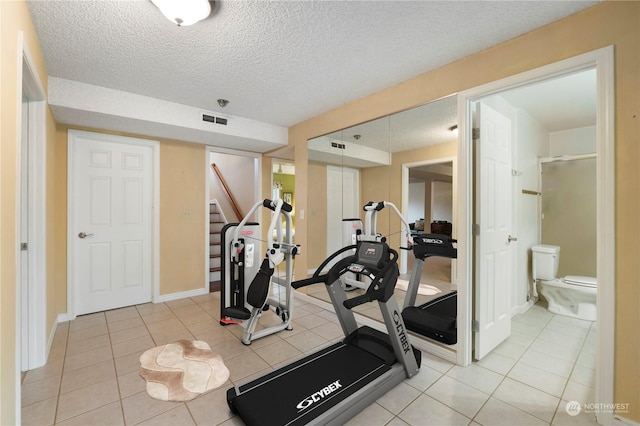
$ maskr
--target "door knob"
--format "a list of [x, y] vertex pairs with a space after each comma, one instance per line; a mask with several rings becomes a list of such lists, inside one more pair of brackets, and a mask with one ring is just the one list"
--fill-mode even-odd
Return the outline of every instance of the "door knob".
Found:
[[78, 237], [82, 239], [93, 236], [95, 234], [87, 234], [84, 232], [80, 232], [78, 235]]
[[513, 237], [510, 235], [508, 235], [508, 239], [507, 244], [509, 244], [513, 241], [517, 241], [517, 237]]

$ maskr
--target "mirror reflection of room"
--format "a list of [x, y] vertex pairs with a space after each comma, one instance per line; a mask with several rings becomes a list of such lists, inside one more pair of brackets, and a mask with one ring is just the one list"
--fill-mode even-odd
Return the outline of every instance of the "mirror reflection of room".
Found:
[[[309, 275], [330, 254], [352, 242], [344, 227], [350, 227], [350, 219], [365, 221], [364, 205], [369, 202], [388, 201], [395, 205], [407, 222], [413, 224], [413, 232], [417, 232], [415, 225], [422, 218], [422, 232], [430, 233], [432, 224], [442, 226], [437, 230], [453, 235], [453, 163], [457, 150], [457, 134], [450, 129], [456, 124], [457, 114], [456, 96], [451, 96], [418, 107], [309, 140], [309, 193], [314, 195], [308, 200], [311, 224], [308, 237]], [[451, 279], [451, 259], [432, 257], [426, 260], [422, 273], [417, 303], [423, 303], [456, 288]], [[385, 208], [378, 214], [375, 231], [387, 238], [391, 247], [397, 249], [402, 245], [405, 231], [402, 222], [390, 208]], [[413, 268], [413, 256], [411, 251], [400, 250], [402, 259], [395, 296], [401, 306], [404, 301], [406, 288]], [[368, 304], [354, 308], [363, 316], [381, 321], [379, 309]], [[307, 295], [328, 302], [327, 291], [319, 286], [307, 287]], [[414, 193], [416, 186], [409, 183], [412, 178], [414, 183], [422, 178], [422, 194]], [[365, 292], [362, 288], [354, 288], [352, 296]], [[410, 207], [413, 213], [420, 204], [416, 218], [409, 215]], [[410, 170], [408, 176], [403, 177], [404, 169]]]
[[286, 160], [273, 158], [272, 163], [272, 180], [271, 199], [275, 200], [280, 199], [292, 206], [291, 218], [292, 224], [292, 237], [295, 242], [295, 165], [293, 162]]
[[[441, 163], [433, 163], [409, 168], [408, 197], [407, 219], [413, 236], [428, 234], [436, 234], [445, 235], [452, 238], [453, 228], [453, 161], [448, 161]], [[428, 296], [444, 294], [456, 289], [452, 284], [451, 267], [453, 260], [447, 257], [433, 256], [426, 261], [422, 272], [417, 299], [418, 303], [424, 303], [432, 298]], [[415, 256], [407, 256], [407, 276], [401, 276], [397, 288], [405, 291], [410, 272], [414, 270]]]

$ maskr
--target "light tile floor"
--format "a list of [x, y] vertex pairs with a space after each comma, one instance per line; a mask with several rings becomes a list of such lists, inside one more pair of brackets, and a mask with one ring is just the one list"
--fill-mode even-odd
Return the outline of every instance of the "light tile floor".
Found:
[[[341, 331], [334, 314], [317, 306], [296, 301], [294, 314], [294, 329], [259, 339], [247, 347], [240, 342], [241, 328], [235, 325], [224, 327], [219, 325], [219, 293], [156, 304], [146, 304], [83, 316], [58, 326], [47, 365], [25, 373], [22, 385], [22, 420], [24, 425], [194, 425], [241, 425], [242, 421], [228, 410], [225, 395], [230, 386], [266, 372], [340, 338]], [[567, 415], [565, 408], [567, 401], [592, 402], [594, 392], [595, 324], [551, 314], [542, 306], [535, 306], [526, 313], [513, 318], [511, 337], [482, 360], [464, 368], [424, 352], [420, 374], [393, 389], [350, 421], [349, 425], [576, 425], [595, 424], [595, 416], [583, 413], [574, 417]], [[163, 402], [150, 398], [138, 373], [140, 355], [149, 348], [183, 338], [203, 340], [222, 356], [231, 373], [230, 382], [187, 403]], [[266, 324], [274, 319], [273, 315], [265, 315], [260, 324]]]

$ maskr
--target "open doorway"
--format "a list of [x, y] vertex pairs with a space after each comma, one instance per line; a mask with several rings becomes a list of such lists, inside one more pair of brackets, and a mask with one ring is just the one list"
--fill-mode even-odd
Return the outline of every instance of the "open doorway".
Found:
[[221, 267], [222, 263], [221, 236], [222, 228], [229, 223], [239, 223], [260, 198], [259, 178], [261, 174], [261, 163], [259, 154], [209, 147], [207, 151], [207, 202], [206, 209], [208, 220], [206, 226], [206, 234], [210, 236], [207, 241], [207, 255], [205, 260], [207, 273], [206, 282], [210, 292], [219, 291], [221, 284]]
[[[403, 205], [402, 211], [407, 211], [407, 220], [413, 234], [426, 233], [434, 233], [452, 236], [454, 223], [454, 200], [455, 158], [445, 158], [437, 160], [403, 164], [403, 178], [402, 183]], [[434, 256], [425, 265], [420, 282], [425, 288], [424, 294], [427, 298], [422, 303], [429, 299], [456, 289], [453, 264], [455, 260], [450, 258]], [[414, 257], [404, 250], [401, 254], [401, 279], [406, 280], [413, 269]]]
[[[538, 151], [528, 156], [521, 156], [525, 151], [519, 131], [527, 127], [526, 109], [509, 98], [509, 92], [539, 84], [549, 83], [591, 70], [595, 73], [595, 88], [591, 104], [597, 112], [594, 125], [577, 126], [571, 130], [576, 136], [583, 127], [591, 127], [597, 159], [597, 281], [597, 304], [598, 332], [584, 337], [596, 343], [593, 355], [594, 373], [592, 396], [588, 402], [603, 403], [612, 401], [614, 310], [614, 267], [615, 263], [613, 221], [614, 214], [613, 187], [614, 182], [612, 100], [613, 93], [612, 48], [606, 48], [460, 93], [459, 111], [461, 135], [459, 141], [459, 175], [460, 189], [459, 196], [460, 226], [458, 251], [459, 271], [458, 327], [459, 339], [458, 364], [469, 365], [476, 344], [487, 333], [481, 320], [493, 321], [500, 316], [513, 317], [513, 301], [509, 295], [501, 311], [487, 312], [488, 305], [475, 295], [490, 294], [503, 297], [501, 292], [483, 292], [480, 281], [472, 279], [488, 272], [478, 268], [477, 253], [474, 244], [486, 237], [472, 207], [488, 202], [474, 188], [477, 175], [476, 165], [472, 162], [474, 145], [482, 145], [482, 135], [476, 143], [477, 134], [473, 120], [477, 105], [484, 103], [499, 109], [498, 101], [504, 101], [514, 107], [517, 119], [508, 121], [516, 124], [515, 131], [510, 133], [516, 142], [509, 145], [517, 151], [511, 158], [516, 160], [516, 165], [508, 171], [513, 203], [509, 204], [511, 223], [506, 225], [510, 232], [503, 244], [512, 243], [507, 258], [511, 264], [514, 256], [524, 263], [505, 275], [507, 279], [517, 278], [518, 285], [522, 284], [521, 276], [530, 276], [530, 243], [540, 243], [540, 229], [534, 224], [535, 235], [529, 234], [530, 226], [522, 226], [522, 218], [533, 211], [537, 215], [538, 209], [526, 209], [526, 203], [538, 203], [540, 190], [536, 186], [528, 187], [531, 182], [528, 176], [529, 169], [536, 171], [539, 158], [545, 155]], [[557, 106], [549, 98], [543, 99], [548, 113], [554, 114], [552, 106]], [[535, 301], [527, 291], [525, 298], [524, 310]], [[540, 310], [540, 315], [528, 325], [538, 325], [535, 321], [543, 321], [546, 310]], [[570, 146], [577, 139], [569, 137], [564, 146]], [[528, 225], [538, 222], [535, 214]], [[533, 283], [527, 278], [527, 289]], [[553, 342], [547, 349], [554, 350]], [[490, 348], [484, 353], [494, 353]], [[537, 179], [534, 171], [532, 179]]]
[[[291, 221], [292, 240], [295, 241], [295, 219], [296, 215], [295, 204], [296, 195], [295, 186], [295, 165], [292, 161], [276, 158], [272, 158], [271, 183], [271, 200], [280, 199], [292, 206]], [[283, 225], [283, 229], [287, 228]], [[283, 216], [282, 220], [285, 220]]]

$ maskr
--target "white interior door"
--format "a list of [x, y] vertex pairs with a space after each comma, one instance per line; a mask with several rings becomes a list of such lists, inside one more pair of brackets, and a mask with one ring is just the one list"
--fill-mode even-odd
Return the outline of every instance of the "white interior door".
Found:
[[510, 235], [512, 219], [512, 194], [511, 123], [509, 119], [484, 104], [480, 103], [478, 109], [480, 128], [480, 139], [476, 141], [476, 222], [479, 226], [479, 233], [476, 238], [475, 318], [477, 326], [474, 347], [474, 357], [479, 360], [510, 335], [511, 266], [511, 243]]
[[70, 245], [70, 267], [75, 299], [75, 314], [79, 315], [147, 302], [152, 300], [153, 258], [153, 216], [154, 190], [153, 149], [147, 141], [83, 132], [70, 132], [69, 144], [70, 154], [70, 186], [69, 199], [70, 221], [68, 229]]

